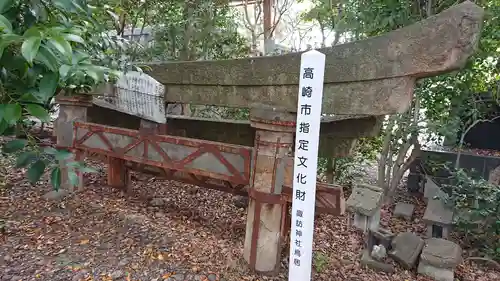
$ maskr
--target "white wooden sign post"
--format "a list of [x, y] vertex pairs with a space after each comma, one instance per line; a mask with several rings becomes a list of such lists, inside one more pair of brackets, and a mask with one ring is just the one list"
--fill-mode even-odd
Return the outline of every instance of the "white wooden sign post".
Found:
[[289, 281], [311, 281], [311, 276], [315, 205], [316, 183], [317, 165], [320, 125], [325, 65], [325, 55], [315, 50], [302, 53], [301, 60], [296, 129], [296, 134], [294, 164], [293, 196], [292, 207], [291, 236], [290, 250]]

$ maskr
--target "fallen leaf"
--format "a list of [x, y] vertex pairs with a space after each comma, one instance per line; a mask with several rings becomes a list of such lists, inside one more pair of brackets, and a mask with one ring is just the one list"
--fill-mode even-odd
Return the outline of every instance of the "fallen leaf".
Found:
[[169, 272], [171, 273], [167, 273], [162, 276], [162, 278], [166, 280], [167, 279], [172, 276], [175, 275], [175, 272]]
[[79, 242], [80, 245], [85, 245], [89, 243], [90, 242], [89, 239], [84, 239]]

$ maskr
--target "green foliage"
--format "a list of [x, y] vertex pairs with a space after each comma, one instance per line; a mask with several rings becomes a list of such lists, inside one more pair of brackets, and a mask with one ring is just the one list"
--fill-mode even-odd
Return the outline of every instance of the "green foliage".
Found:
[[352, 156], [334, 158], [333, 160], [329, 160], [326, 158], [319, 157], [318, 162], [318, 174], [324, 176], [330, 181], [330, 177], [334, 182], [328, 182], [341, 185], [345, 187], [351, 187], [357, 179], [363, 176], [363, 172], [361, 169], [362, 165], [367, 163], [365, 158], [359, 153], [357, 153]]
[[361, 138], [359, 139], [355, 149], [358, 154], [365, 160], [374, 161], [377, 159], [377, 155], [380, 150], [381, 150], [383, 142], [383, 137], [382, 133], [380, 133], [375, 137], [367, 137]]
[[314, 253], [313, 251], [313, 265], [315, 270], [319, 273], [323, 272], [326, 267], [327, 267], [329, 262], [328, 260], [328, 256], [321, 252], [319, 252], [315, 251]]
[[212, 1], [204, 0], [194, 7], [190, 7], [188, 2], [172, 1], [169, 6], [163, 5], [157, 6], [157, 13], [154, 14], [151, 24], [155, 24], [154, 29], [155, 33], [153, 45], [143, 50], [142, 57], [149, 60], [212, 60], [236, 58], [242, 57], [247, 55], [249, 51], [249, 45], [246, 39], [238, 33], [236, 23], [227, 5], [218, 4]]
[[458, 231], [464, 235], [467, 242], [483, 250], [484, 254], [495, 259], [500, 259], [500, 186], [495, 184], [490, 183], [483, 179], [472, 179], [465, 170], [459, 169], [453, 173], [453, 179], [452, 184], [443, 186], [444, 195], [443, 199], [447, 205], [453, 208], [455, 212], [454, 222]]
[[[69, 159], [68, 153], [53, 151], [41, 150], [37, 147], [35, 139], [26, 132], [25, 127], [29, 118], [36, 118], [43, 122], [50, 122], [48, 107], [55, 95], [87, 94], [101, 83], [112, 81], [118, 77], [120, 67], [109, 67], [102, 64], [108, 61], [99, 60], [109, 47], [98, 45], [110, 41], [99, 40], [103, 28], [93, 15], [93, 8], [87, 5], [86, 0], [36, 0], [30, 1], [10, 0], [0, 3], [0, 135], [9, 135], [13, 132], [12, 128], [22, 131], [27, 135], [27, 140], [14, 140], [3, 145], [2, 152], [17, 155], [16, 168], [26, 168], [26, 176], [31, 183], [36, 183], [46, 171], [51, 170], [53, 175], [60, 175], [56, 162], [65, 157]], [[68, 170], [70, 181], [75, 184], [76, 169], [85, 169], [81, 163]], [[54, 187], [60, 186], [57, 181], [53, 180]]]

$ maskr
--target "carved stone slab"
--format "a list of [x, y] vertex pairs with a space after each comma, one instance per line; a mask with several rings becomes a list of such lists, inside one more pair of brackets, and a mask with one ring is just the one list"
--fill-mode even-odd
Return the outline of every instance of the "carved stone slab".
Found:
[[145, 119], [159, 123], [166, 123], [165, 104], [164, 96], [165, 88], [163, 85], [147, 74], [134, 71], [123, 74], [114, 86], [101, 88], [100, 90], [103, 91], [104, 96], [94, 98], [93, 103], [103, 107], [127, 113]]

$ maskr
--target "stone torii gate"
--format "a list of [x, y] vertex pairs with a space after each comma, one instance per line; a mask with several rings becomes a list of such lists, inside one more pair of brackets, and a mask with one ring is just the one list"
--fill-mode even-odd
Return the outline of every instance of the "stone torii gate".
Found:
[[[159, 124], [102, 107], [94, 102], [94, 106], [74, 100], [61, 103], [57, 136], [59, 146], [70, 146], [76, 150], [103, 154], [108, 156], [108, 183], [114, 186], [126, 186], [127, 168], [138, 169], [140, 165], [152, 166], [165, 176], [186, 181], [189, 173], [196, 184], [211, 188], [224, 189], [212, 181], [223, 181], [233, 188], [231, 192], [250, 196], [243, 256], [252, 269], [261, 273], [274, 273], [279, 269], [281, 249], [287, 228], [286, 218], [288, 210], [286, 203], [290, 202], [293, 171], [293, 151], [299, 76], [300, 52], [281, 56], [248, 58], [235, 60], [159, 63], [151, 64], [148, 73], [165, 87], [164, 100], [169, 103], [200, 104], [251, 109], [249, 122], [211, 120], [167, 115], [167, 128]], [[320, 154], [329, 157], [336, 157], [348, 154], [355, 139], [372, 135], [379, 129], [381, 116], [405, 112], [410, 104], [416, 79], [433, 76], [461, 68], [477, 47], [484, 11], [475, 4], [467, 1], [416, 24], [377, 37], [319, 50], [326, 54], [326, 63], [322, 112], [330, 116], [321, 121]], [[339, 214], [343, 211], [343, 201], [332, 198], [333, 194], [341, 195], [341, 188], [322, 184], [317, 187], [316, 205], [318, 210]]]
[[[256, 132], [255, 141], [258, 147], [255, 151], [248, 212], [244, 256], [252, 268], [260, 272], [274, 271], [279, 264], [280, 248], [280, 229], [283, 211], [275, 196], [280, 193], [282, 184], [291, 184], [293, 173], [290, 169], [284, 169], [284, 174], [279, 180], [273, 173], [275, 165], [283, 165], [280, 160], [290, 156], [294, 138], [299, 74], [300, 52], [281, 56], [233, 60], [168, 63], [151, 64], [149, 74], [167, 87], [165, 98], [167, 102], [217, 105], [232, 107], [251, 108], [250, 121]], [[350, 141], [356, 135], [360, 136], [372, 129], [357, 125], [363, 116], [380, 116], [404, 112], [410, 104], [416, 80], [420, 78], [433, 76], [461, 68], [477, 46], [483, 17], [483, 10], [472, 2], [466, 1], [432, 17], [407, 27], [376, 37], [319, 50], [326, 55], [326, 63], [322, 112], [348, 119], [351, 130]], [[332, 125], [330, 133], [334, 135], [337, 128]]]

